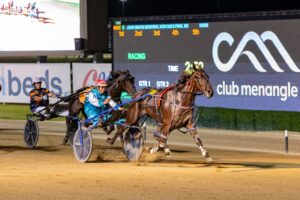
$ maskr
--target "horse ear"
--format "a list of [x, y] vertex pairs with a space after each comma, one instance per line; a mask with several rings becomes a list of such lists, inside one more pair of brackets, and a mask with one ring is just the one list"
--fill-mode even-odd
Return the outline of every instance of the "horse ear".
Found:
[[120, 70], [117, 70], [115, 73], [116, 77], [118, 77], [124, 73]]
[[130, 73], [129, 70], [127, 68], [126, 72], [129, 76]]
[[111, 73], [111, 77], [116, 78], [118, 75], [119, 74], [113, 71], [111, 71], [110, 75]]

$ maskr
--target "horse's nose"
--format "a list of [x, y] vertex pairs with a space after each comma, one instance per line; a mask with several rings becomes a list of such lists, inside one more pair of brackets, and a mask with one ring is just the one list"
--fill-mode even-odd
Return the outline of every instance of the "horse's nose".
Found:
[[207, 90], [208, 96], [211, 97], [213, 96], [213, 90], [209, 90], [211, 89]]

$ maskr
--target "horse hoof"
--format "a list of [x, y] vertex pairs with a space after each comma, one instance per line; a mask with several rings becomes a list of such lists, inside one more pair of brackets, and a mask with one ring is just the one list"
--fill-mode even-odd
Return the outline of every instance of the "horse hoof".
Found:
[[210, 157], [206, 158], [205, 162], [206, 160], [206, 163], [212, 163], [213, 161], [214, 160]]
[[67, 145], [68, 143], [69, 138], [66, 137], [62, 140], [61, 145]]
[[151, 148], [152, 147], [144, 147], [144, 151], [149, 152], [150, 152]]
[[166, 148], [165, 150], [164, 148], [165, 156], [167, 157], [171, 157], [171, 153], [170, 149]]
[[113, 144], [111, 138], [107, 138], [107, 143], [111, 145]]
[[159, 148], [158, 147], [154, 147], [150, 149], [150, 153], [152, 154], [157, 153], [157, 152]]

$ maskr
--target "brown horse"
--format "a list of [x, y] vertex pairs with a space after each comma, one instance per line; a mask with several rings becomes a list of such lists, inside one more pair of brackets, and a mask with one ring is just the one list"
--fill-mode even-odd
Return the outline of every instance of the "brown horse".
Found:
[[[136, 91], [136, 89], [134, 85], [134, 77], [130, 74], [128, 70], [124, 71], [120, 71], [112, 72], [110, 73], [110, 77], [107, 81], [108, 85], [108, 90], [109, 94], [114, 101], [116, 102], [120, 102], [121, 93], [125, 91], [126, 92], [130, 95], [133, 96]], [[86, 116], [83, 110], [84, 106], [84, 105], [80, 100], [79, 98], [80, 94], [88, 93], [84, 90], [88, 87], [85, 87], [78, 90], [73, 94], [73, 98], [71, 97], [69, 101], [69, 116], [75, 117], [79, 116], [80, 111], [86, 119]], [[67, 118], [67, 130], [63, 143], [67, 143], [70, 137], [74, 134], [77, 129], [77, 122], [71, 119], [72, 118]], [[108, 134], [110, 134], [114, 129], [113, 125], [112, 127], [111, 125], [109, 130], [108, 131], [107, 127], [111, 121], [120, 118], [123, 113], [119, 111], [114, 111], [110, 120], [104, 124], [102, 126], [106, 132]]]
[[[167, 139], [170, 132], [179, 128], [186, 127], [200, 149], [202, 154], [208, 161], [212, 160], [209, 155], [197, 133], [197, 131], [193, 115], [195, 98], [200, 92], [209, 98], [213, 96], [213, 89], [209, 81], [209, 78], [203, 69], [197, 69], [194, 65], [194, 71], [191, 75], [187, 75], [184, 77], [184, 81], [182, 80], [176, 85], [163, 91], [160, 91], [150, 97], [132, 103], [128, 109], [125, 124], [131, 126], [137, 126], [140, 118], [145, 115], [155, 120], [158, 124], [157, 131], [153, 133], [159, 143], [159, 147], [155, 147], [150, 150], [151, 154], [163, 149], [168, 156], [171, 153], [167, 145]], [[111, 144], [113, 144], [118, 136], [122, 134], [127, 128], [122, 126], [113, 137], [107, 141]], [[143, 89], [135, 94], [134, 98], [138, 98], [149, 92], [149, 89]]]

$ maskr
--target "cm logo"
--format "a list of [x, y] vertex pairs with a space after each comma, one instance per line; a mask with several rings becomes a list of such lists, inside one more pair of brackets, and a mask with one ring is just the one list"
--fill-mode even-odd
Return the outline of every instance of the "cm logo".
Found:
[[223, 72], [227, 72], [231, 70], [234, 66], [238, 59], [242, 55], [246, 55], [257, 71], [262, 72], [268, 72], [262, 66], [258, 60], [253, 52], [244, 50], [245, 47], [249, 41], [255, 42], [261, 52], [269, 64], [272, 69], [276, 72], [281, 72], [279, 73], [285, 72], [279, 66], [264, 43], [266, 41], [271, 41], [289, 68], [294, 72], [300, 72], [300, 70], [294, 62], [285, 48], [279, 39], [276, 34], [270, 31], [266, 31], [259, 35], [252, 31], [248, 31], [243, 37], [235, 50], [233, 54], [227, 63], [223, 63], [219, 58], [218, 51], [220, 44], [225, 42], [230, 46], [232, 46], [234, 39], [229, 33], [225, 32], [218, 34], [214, 41], [213, 45], [212, 54], [214, 62], [216, 66], [219, 70]]
[[83, 82], [82, 87], [87, 86], [89, 82], [90, 82], [94, 83], [97, 79], [101, 79], [105, 80], [105, 73], [103, 72], [99, 72], [99, 75], [98, 72], [96, 69], [90, 69], [92, 70], [88, 71], [84, 78]]

